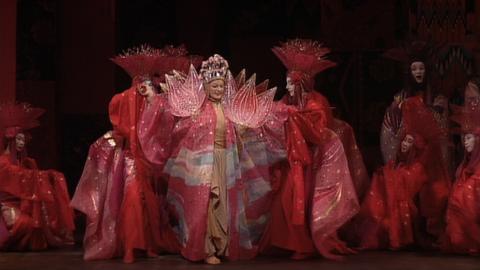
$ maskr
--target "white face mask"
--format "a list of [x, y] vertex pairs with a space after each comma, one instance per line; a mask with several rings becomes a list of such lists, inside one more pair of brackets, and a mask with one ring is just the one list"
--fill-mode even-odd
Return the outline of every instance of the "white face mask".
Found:
[[413, 145], [414, 143], [414, 139], [412, 135], [407, 134], [401, 143], [401, 147], [400, 149], [402, 153], [405, 153], [409, 151]]
[[294, 96], [295, 92], [295, 86], [292, 82], [290, 78], [291, 77], [287, 77], [286, 82], [286, 89], [287, 89], [290, 96]]
[[144, 96], [148, 96], [154, 93], [155, 93], [153, 83], [151, 80], [145, 80], [137, 86], [137, 90], [140, 95]]
[[473, 134], [469, 133], [464, 135], [463, 141], [466, 152], [471, 153], [473, 150], [475, 146], [476, 140], [476, 136]]
[[25, 135], [22, 133], [18, 133], [15, 137], [15, 144], [16, 150], [20, 152], [21, 151], [24, 149], [26, 141], [25, 140]]
[[465, 89], [465, 101], [464, 99], [465, 104], [471, 108], [474, 108], [478, 106], [480, 102], [480, 95], [478, 87], [474, 84], [470, 82], [469, 82]]
[[422, 83], [424, 81], [425, 77], [425, 67], [424, 63], [419, 61], [414, 61], [416, 62], [411, 63], [410, 68], [411, 74], [416, 82], [418, 83]]

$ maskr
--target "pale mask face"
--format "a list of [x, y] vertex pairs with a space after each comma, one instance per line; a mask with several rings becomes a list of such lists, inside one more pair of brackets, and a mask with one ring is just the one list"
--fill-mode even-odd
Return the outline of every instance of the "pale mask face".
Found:
[[425, 67], [424, 63], [419, 61], [414, 61], [416, 62], [411, 63], [410, 68], [411, 73], [414, 79], [417, 83], [423, 83], [423, 82], [425, 78]]
[[476, 85], [470, 82], [469, 82], [466, 87], [465, 90], [465, 101], [464, 99], [465, 104], [471, 108], [477, 107], [479, 105], [480, 101], [480, 92]]
[[150, 96], [154, 94], [155, 92], [153, 84], [154, 83], [150, 80], [146, 80], [139, 84], [138, 83], [137, 89], [138, 93], [143, 96]]
[[16, 149], [18, 152], [22, 151], [25, 147], [26, 142], [25, 137], [26, 136], [22, 133], [18, 133], [15, 137], [15, 145]]
[[209, 98], [215, 101], [219, 101], [223, 98], [225, 89], [225, 84], [224, 80], [220, 79], [216, 79], [214, 80], [209, 82], [205, 84], [205, 89], [208, 94]]
[[410, 150], [414, 143], [414, 139], [412, 135], [407, 134], [401, 143], [401, 152], [404, 153], [408, 152]]
[[468, 133], [470, 134], [465, 134], [463, 139], [464, 145], [466, 152], [471, 153], [473, 150], [475, 146], [476, 141], [476, 137], [474, 134]]
[[287, 89], [290, 96], [294, 96], [295, 90], [295, 86], [289, 76], [288, 78], [287, 76], [286, 81], [286, 89]]

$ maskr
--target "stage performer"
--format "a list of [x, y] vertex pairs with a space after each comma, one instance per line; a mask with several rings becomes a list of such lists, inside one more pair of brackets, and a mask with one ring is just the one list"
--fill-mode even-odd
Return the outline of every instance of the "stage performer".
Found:
[[[291, 251], [293, 259], [303, 259], [318, 253], [327, 258], [339, 259], [341, 254], [353, 253], [338, 237], [337, 231], [358, 212], [359, 207], [355, 187], [352, 181], [351, 171], [360, 170], [357, 186], [362, 188], [368, 181], [361, 157], [357, 148], [351, 163], [349, 164], [340, 136], [331, 129], [336, 126], [327, 99], [314, 90], [314, 75], [336, 64], [332, 61], [326, 60], [325, 56], [330, 50], [313, 41], [296, 39], [287, 42], [272, 49], [288, 69], [287, 84], [289, 95], [282, 100], [281, 104], [287, 105], [288, 116], [284, 124], [284, 145], [287, 151], [287, 160], [283, 165], [271, 167], [280, 184], [280, 189], [273, 200], [271, 221], [262, 241], [262, 250], [272, 246]], [[278, 117], [266, 122], [265, 134], [274, 134], [276, 127], [271, 125], [286, 117]], [[276, 107], [283, 114], [282, 106], [278, 103]], [[355, 147], [352, 139], [347, 147]], [[345, 137], [351, 139], [352, 134], [344, 133]], [[281, 138], [282, 134], [278, 131], [275, 137]], [[278, 146], [282, 146], [281, 140]]]
[[421, 229], [421, 219], [419, 213], [419, 193], [427, 181], [427, 176], [425, 168], [425, 160], [437, 158], [428, 154], [433, 152], [426, 150], [430, 147], [436, 147], [436, 143], [442, 137], [442, 130], [438, 125], [432, 112], [425, 105], [419, 96], [407, 98], [402, 105], [403, 137], [395, 159], [391, 160], [384, 166], [377, 170], [373, 177], [372, 184], [362, 204], [359, 215], [355, 218], [354, 227], [359, 240], [359, 248], [364, 249], [382, 249], [387, 248], [395, 250], [417, 246], [423, 241]]
[[[173, 232], [161, 222], [161, 199], [158, 192], [159, 177], [146, 157], [139, 141], [139, 122], [143, 113], [152, 103], [156, 95], [156, 83], [163, 73], [176, 68], [182, 70], [178, 65], [188, 67], [191, 60], [183, 46], [177, 49], [169, 46], [159, 50], [146, 45], [142, 45], [112, 59], [117, 64], [125, 70], [132, 78], [132, 87], [114, 96], [109, 105], [109, 116], [114, 130], [108, 132], [91, 145], [83, 173], [72, 201], [72, 206], [87, 216], [87, 224], [84, 239], [84, 260], [105, 259], [122, 256], [125, 263], [135, 262], [136, 252], [142, 252], [149, 256], [155, 256], [161, 251], [176, 252], [178, 248]], [[173, 118], [166, 114], [163, 123], [167, 131], [173, 127]]]
[[381, 145], [380, 145], [385, 163], [396, 160], [401, 137], [404, 133], [402, 114], [402, 105], [408, 97], [420, 97], [423, 102], [432, 112], [438, 124], [443, 130], [441, 138], [430, 145], [428, 155], [437, 157], [423, 162], [427, 177], [427, 181], [420, 192], [419, 201], [419, 211], [424, 223], [424, 235], [422, 243], [423, 248], [436, 248], [438, 239], [443, 233], [445, 226], [444, 218], [449, 190], [451, 183], [452, 168], [451, 164], [453, 153], [451, 139], [448, 133], [448, 103], [443, 95], [437, 95], [433, 101], [434, 92], [429, 85], [429, 59], [434, 50], [426, 43], [421, 41], [415, 41], [407, 46], [391, 49], [385, 52], [384, 56], [404, 64], [406, 71], [406, 87], [396, 95], [393, 102], [386, 110], [380, 136]]
[[45, 110], [31, 107], [25, 103], [18, 104], [8, 104], [0, 105], [0, 133], [5, 144], [5, 149], [0, 157], [0, 249], [13, 251], [34, 250], [42, 250], [52, 247], [61, 247], [73, 245], [73, 232], [74, 228], [73, 211], [69, 206], [69, 196], [65, 178], [63, 174], [54, 170], [40, 170], [37, 166], [35, 160], [27, 156], [26, 145], [30, 138], [28, 130], [39, 125], [38, 118]]
[[[202, 63], [199, 75], [192, 66], [187, 77], [175, 75], [166, 77], [167, 96], [170, 113], [175, 116], [176, 123], [171, 134], [170, 150], [157, 148], [160, 152], [169, 151], [170, 155], [163, 171], [168, 177], [167, 201], [173, 226], [181, 245], [181, 254], [187, 259], [193, 261], [203, 260], [208, 264], [219, 264], [226, 257], [232, 260], [253, 258], [257, 252], [259, 239], [268, 218], [268, 200], [272, 190], [269, 178], [253, 161], [243, 146], [240, 134], [247, 128], [258, 128], [263, 125], [272, 105], [276, 88], [267, 89], [260, 95], [256, 94], [255, 76], [251, 77], [245, 84], [238, 88], [234, 78], [229, 71], [228, 61], [216, 54]], [[153, 120], [145, 119], [144, 124], [149, 127]], [[152, 145], [158, 144], [165, 136], [160, 136]], [[151, 154], [152, 160], [157, 156]]]
[[467, 103], [452, 116], [452, 120], [456, 122], [461, 126], [462, 140], [465, 150], [464, 159], [457, 169], [456, 176], [449, 198], [446, 216], [446, 229], [444, 245], [443, 247], [445, 251], [455, 253], [476, 255], [480, 255], [480, 138], [480, 110], [471, 104]]

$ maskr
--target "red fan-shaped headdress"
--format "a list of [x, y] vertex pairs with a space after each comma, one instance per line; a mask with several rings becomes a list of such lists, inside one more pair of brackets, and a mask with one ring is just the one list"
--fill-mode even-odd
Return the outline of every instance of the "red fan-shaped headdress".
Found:
[[19, 132], [22, 132], [38, 126], [40, 125], [38, 119], [45, 111], [44, 109], [31, 107], [29, 104], [25, 103], [10, 103], [6, 104], [0, 105], [0, 133], [4, 134], [4, 136], [8, 138], [12, 138], [16, 136]]
[[164, 75], [169, 73], [175, 70], [187, 74], [189, 70], [190, 65], [192, 65], [196, 68], [198, 68], [202, 61], [202, 57], [197, 55], [189, 55], [185, 45], [182, 45], [175, 47], [171, 45], [168, 45], [161, 49], [160, 50], [160, 57], [156, 58], [153, 70], [154, 74], [158, 76], [163, 83], [165, 76]]
[[155, 64], [157, 60], [163, 53], [158, 49], [152, 47], [149, 45], [145, 44], [138, 47], [128, 49], [121, 54], [111, 59], [114, 63], [118, 65], [122, 68], [129, 74], [132, 79], [145, 76], [150, 78], [155, 72]]
[[335, 62], [326, 59], [326, 55], [330, 53], [330, 49], [322, 46], [323, 45], [316, 41], [305, 39], [293, 39], [283, 43], [279, 46], [272, 48], [272, 50], [276, 56], [280, 59], [288, 71], [288, 75], [293, 82], [294, 83], [302, 83], [306, 90], [312, 90], [314, 86], [314, 76], [328, 68], [335, 66]]

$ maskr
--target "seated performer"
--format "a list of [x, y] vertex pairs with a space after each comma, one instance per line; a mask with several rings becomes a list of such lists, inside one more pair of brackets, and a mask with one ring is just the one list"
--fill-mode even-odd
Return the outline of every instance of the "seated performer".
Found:
[[50, 170], [39, 170], [35, 161], [27, 156], [26, 145], [29, 137], [26, 131], [39, 125], [37, 118], [43, 114], [44, 110], [30, 107], [27, 103], [9, 104], [0, 106], [0, 133], [5, 144], [5, 149], [0, 157], [0, 249], [17, 251], [28, 250], [42, 250], [51, 247], [60, 247], [73, 244], [73, 237], [72, 233], [74, 229], [73, 211], [69, 206], [69, 196], [64, 175], [58, 171]]
[[427, 181], [420, 192], [418, 209], [422, 220], [421, 225], [424, 236], [423, 248], [435, 248], [439, 238], [443, 233], [445, 226], [444, 218], [449, 190], [451, 183], [451, 173], [450, 173], [452, 154], [450, 139], [447, 132], [448, 122], [447, 114], [448, 110], [445, 98], [441, 95], [437, 95], [433, 101], [434, 94], [429, 81], [431, 71], [429, 57], [432, 48], [425, 42], [416, 41], [405, 47], [394, 48], [387, 51], [384, 56], [402, 63], [405, 70], [405, 87], [394, 98], [393, 102], [386, 110], [380, 136], [381, 149], [385, 164], [397, 157], [398, 148], [404, 132], [402, 106], [406, 99], [413, 97], [418, 97], [433, 114], [438, 125], [443, 129], [442, 136], [435, 142], [430, 142], [431, 146], [427, 149], [434, 158], [425, 160], [424, 168], [427, 175]]
[[360, 241], [359, 245], [361, 249], [375, 249], [388, 248], [394, 250], [413, 246], [423, 240], [420, 230], [420, 222], [418, 199], [420, 192], [427, 181], [424, 159], [435, 158], [431, 156], [427, 156], [429, 144], [438, 140], [443, 133], [430, 110], [425, 106], [420, 97], [412, 97], [406, 99], [402, 105], [403, 130], [404, 134], [395, 158], [391, 160], [384, 166], [376, 171], [373, 177], [372, 184], [362, 204], [360, 212], [354, 222], [356, 232]]
[[471, 106], [472, 104], [466, 103], [464, 107], [459, 109], [451, 118], [461, 126], [462, 140], [465, 149], [463, 162], [457, 167], [456, 178], [449, 197], [446, 216], [446, 223], [447, 223], [443, 248], [447, 252], [476, 255], [480, 255], [480, 111], [477, 106]]

